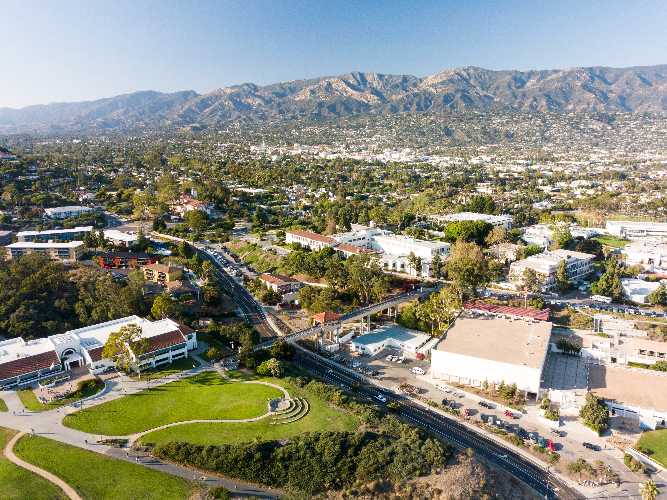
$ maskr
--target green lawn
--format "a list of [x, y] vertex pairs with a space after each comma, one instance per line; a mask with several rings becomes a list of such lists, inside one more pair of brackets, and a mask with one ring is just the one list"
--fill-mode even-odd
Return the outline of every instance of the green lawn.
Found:
[[636, 448], [649, 456], [667, 468], [667, 429], [660, 429], [660, 430], [645, 432], [639, 440], [637, 444]]
[[195, 376], [186, 378], [133, 394], [70, 414], [63, 419], [63, 424], [72, 428], [91, 433], [107, 435], [127, 435], [148, 430], [169, 423], [197, 419], [242, 419], [260, 416], [268, 410], [267, 399], [282, 396], [282, 392], [274, 388], [257, 384], [240, 384], [224, 379], [215, 372], [208, 372]]
[[160, 430], [144, 435], [140, 440], [145, 443], [153, 443], [173, 441], [179, 441], [203, 445], [215, 445], [253, 441], [257, 436], [262, 440], [273, 440], [287, 438], [309, 431], [340, 430], [353, 431], [361, 424], [356, 416], [331, 407], [325, 402], [311, 394], [293, 387], [280, 379], [253, 376], [240, 372], [229, 372], [230, 377], [246, 380], [265, 380], [283, 386], [292, 397], [302, 397], [308, 400], [309, 411], [306, 416], [292, 423], [286, 424], [271, 424], [272, 418], [268, 417], [255, 422], [241, 423], [205, 423], [181, 425]]
[[85, 390], [80, 393], [76, 392], [77, 396], [70, 397], [45, 404], [41, 403], [31, 388], [16, 391], [26, 409], [37, 412], [54, 409], [71, 404], [78, 401], [92, 396], [100, 392], [104, 389], [104, 385], [100, 382], [96, 387]]
[[7, 412], [8, 410], [8, 408], [4, 400], [2, 399], [0, 399], [0, 412]]
[[[142, 378], [149, 377], [150, 379], [161, 378], [161, 377], [174, 375], [183, 371], [192, 369], [194, 364], [195, 369], [202, 364], [190, 356], [175, 361], [169, 365], [159, 366], [154, 370], [151, 369], [147, 370], [142, 370], [141, 374]], [[131, 377], [133, 378], [137, 378], [137, 374], [132, 372]]]
[[[21, 438], [15, 447], [15, 453], [23, 460], [50, 472], [57, 476], [74, 489], [84, 500], [125, 500], [132, 499], [185, 500], [202, 487], [195, 483], [133, 463], [111, 458], [89, 451], [41, 437], [25, 435]], [[28, 495], [16, 498], [27, 499], [41, 498], [39, 489], [30, 490]], [[60, 498], [52, 495], [44, 498]]]
[[[198, 333], [197, 336], [198, 342], [201, 341], [205, 342], [207, 344], [209, 349], [213, 347], [217, 348], [221, 353], [223, 357], [225, 357], [232, 353], [231, 349], [220, 342], [216, 340], [206, 333]], [[198, 356], [208, 362], [211, 362], [206, 352], [199, 354]]]
[[[1, 452], [0, 455], [0, 497], [4, 500], [60, 500], [64, 500], [68, 498], [61, 489], [36, 474], [14, 464], [5, 459]], [[7, 443], [17, 432], [13, 430], [4, 428], [0, 428], [0, 450], [4, 449]]]
[[622, 238], [618, 238], [614, 236], [606, 235], [602, 235], [594, 238], [593, 239], [599, 242], [604, 245], [615, 248], [622, 248], [630, 242], [630, 240]]

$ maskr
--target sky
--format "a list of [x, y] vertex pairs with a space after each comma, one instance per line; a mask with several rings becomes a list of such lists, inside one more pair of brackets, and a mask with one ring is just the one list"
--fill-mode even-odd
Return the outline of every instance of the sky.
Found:
[[356, 0], [283, 0], [279, 1], [259, 0], [84, 0], [0, 0], [2, 24], [0, 31], [0, 107], [20, 108], [27, 105], [92, 100], [145, 90], [172, 92], [186, 90], [207, 93], [219, 88], [246, 83], [265, 85], [284, 81], [342, 74], [352, 71], [403, 74], [423, 77], [451, 68], [474, 66], [495, 70], [563, 69], [576, 66], [602, 66], [621, 67], [667, 64], [667, 3], [663, 0], [436, 0]]

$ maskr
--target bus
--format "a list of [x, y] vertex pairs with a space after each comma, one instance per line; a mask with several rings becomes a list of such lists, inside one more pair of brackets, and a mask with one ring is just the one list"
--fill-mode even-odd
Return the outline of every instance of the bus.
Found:
[[610, 303], [612, 302], [612, 298], [610, 297], [599, 295], [594, 295], [590, 298], [594, 301], [599, 302]]

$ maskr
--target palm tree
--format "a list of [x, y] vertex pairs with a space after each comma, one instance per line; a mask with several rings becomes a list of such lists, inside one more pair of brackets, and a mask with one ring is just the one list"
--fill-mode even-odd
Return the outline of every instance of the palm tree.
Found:
[[649, 480], [640, 485], [639, 490], [642, 496], [643, 500], [656, 500], [658, 493], [658, 489], [656, 485], [653, 481]]

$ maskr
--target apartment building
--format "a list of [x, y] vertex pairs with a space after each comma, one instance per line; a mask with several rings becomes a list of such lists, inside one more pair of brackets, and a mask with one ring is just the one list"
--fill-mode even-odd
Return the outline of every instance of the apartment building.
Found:
[[557, 268], [561, 261], [565, 260], [568, 270], [570, 280], [576, 283], [583, 280], [592, 270], [594, 255], [561, 249], [553, 251], [546, 252], [529, 257], [519, 261], [513, 262], [510, 267], [510, 281], [517, 283], [521, 282], [521, 275], [527, 269], [532, 269], [538, 276], [542, 284], [542, 291], [552, 291], [556, 289], [555, 277]]
[[85, 246], [83, 242], [79, 241], [70, 241], [72, 242], [58, 243], [24, 242], [14, 243], [6, 246], [6, 254], [8, 259], [13, 259], [34, 253], [43, 253], [47, 255], [51, 261], [80, 261], [85, 251]]
[[58, 240], [62, 242], [73, 241], [82, 241], [85, 234], [93, 231], [93, 226], [86, 226], [82, 227], [76, 227], [72, 229], [39, 231], [22, 231], [17, 233], [17, 238], [18, 242], [46, 242]]
[[155, 263], [141, 267], [145, 278], [148, 281], [168, 283], [177, 280], [182, 277], [183, 272], [182, 269], [165, 264]]
[[82, 206], [68, 206], [64, 207], [48, 208], [44, 211], [48, 217], [52, 219], [65, 219], [81, 215], [85, 213], [89, 213], [95, 211], [91, 208]]

